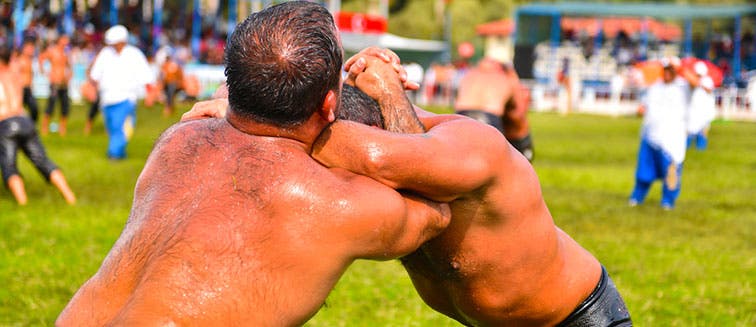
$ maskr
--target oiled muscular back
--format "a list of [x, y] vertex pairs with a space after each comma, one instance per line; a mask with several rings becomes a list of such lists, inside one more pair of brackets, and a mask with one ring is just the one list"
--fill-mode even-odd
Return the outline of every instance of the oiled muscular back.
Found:
[[504, 113], [505, 105], [513, 95], [515, 90], [513, 82], [501, 69], [491, 62], [482, 62], [476, 67], [467, 72], [460, 82], [455, 105], [455, 110], [482, 110], [501, 117]]
[[33, 78], [32, 58], [22, 54], [15, 58], [14, 64], [19, 75], [17, 77], [20, 81], [22, 87], [26, 87], [31, 86]]
[[300, 324], [317, 311], [331, 288], [348, 264], [343, 255], [331, 253], [338, 246], [328, 243], [328, 224], [313, 218], [330, 216], [328, 209], [313, 204], [333, 205], [321, 199], [317, 191], [329, 182], [320, 177], [328, 171], [315, 162], [293, 143], [289, 145], [279, 139], [263, 138], [240, 133], [223, 120], [203, 120], [183, 124], [168, 130], [157, 144], [138, 181], [132, 213], [123, 232], [97, 274], [76, 295], [66, 311], [81, 313], [76, 309], [97, 303], [97, 309], [88, 316], [67, 317], [65, 311], [59, 320], [63, 325], [67, 321], [88, 321], [98, 325], [115, 319], [128, 324], [139, 324], [135, 317], [155, 322], [166, 317], [179, 324], [209, 325], [231, 325], [241, 322], [257, 325], [283, 325]]
[[7, 67], [0, 72], [0, 120], [23, 114], [22, 95], [22, 87], [19, 82], [17, 76], [13, 74]]

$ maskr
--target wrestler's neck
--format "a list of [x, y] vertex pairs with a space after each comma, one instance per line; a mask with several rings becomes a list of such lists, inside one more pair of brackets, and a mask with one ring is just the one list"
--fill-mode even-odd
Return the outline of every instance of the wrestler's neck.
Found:
[[284, 142], [289, 143], [293, 142], [305, 151], [309, 153], [314, 142], [329, 122], [318, 113], [314, 113], [304, 122], [296, 126], [284, 128], [270, 124], [258, 122], [247, 118], [242, 117], [234, 113], [232, 109], [227, 112], [226, 119], [230, 125], [243, 133], [251, 135], [277, 138]]

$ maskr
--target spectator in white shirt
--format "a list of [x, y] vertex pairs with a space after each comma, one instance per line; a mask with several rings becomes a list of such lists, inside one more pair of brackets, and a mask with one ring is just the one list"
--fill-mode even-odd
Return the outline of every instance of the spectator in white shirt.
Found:
[[710, 124], [714, 119], [716, 115], [715, 100], [713, 93], [714, 85], [713, 81], [708, 75], [708, 67], [702, 62], [697, 62], [694, 66], [694, 71], [700, 78], [700, 85], [693, 90], [688, 108], [687, 127], [688, 136], [687, 143], [688, 147], [695, 142], [697, 150], [705, 150], [708, 144], [708, 135]]
[[128, 32], [124, 26], [116, 25], [107, 30], [105, 34], [105, 42], [108, 46], [102, 49], [95, 60], [90, 73], [90, 78], [97, 84], [109, 139], [107, 154], [109, 158], [116, 160], [126, 158], [126, 146], [133, 132], [136, 120], [136, 100], [144, 91], [145, 86], [153, 82], [154, 77], [142, 52], [137, 48], [127, 44]]
[[629, 201], [630, 206], [635, 206], [643, 202], [653, 182], [658, 179], [662, 180], [663, 184], [661, 206], [667, 210], [672, 209], [680, 192], [682, 167], [685, 156], [686, 146], [686, 111], [691, 87], [697, 87], [700, 82], [698, 76], [687, 68], [681, 66], [678, 58], [662, 60], [664, 66], [662, 79], [649, 87], [643, 104], [645, 111], [641, 134], [641, 143], [638, 156], [635, 186]]

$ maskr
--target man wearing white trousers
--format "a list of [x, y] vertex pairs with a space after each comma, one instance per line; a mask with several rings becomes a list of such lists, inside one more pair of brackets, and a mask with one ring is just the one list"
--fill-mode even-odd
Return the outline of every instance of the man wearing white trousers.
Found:
[[136, 120], [136, 102], [139, 95], [143, 93], [145, 86], [153, 82], [154, 78], [143, 53], [137, 48], [127, 44], [128, 36], [128, 31], [123, 25], [115, 25], [107, 30], [105, 34], [105, 42], [107, 46], [100, 51], [93, 64], [89, 77], [97, 84], [109, 139], [107, 156], [114, 160], [124, 159], [126, 155], [126, 146], [133, 132]]

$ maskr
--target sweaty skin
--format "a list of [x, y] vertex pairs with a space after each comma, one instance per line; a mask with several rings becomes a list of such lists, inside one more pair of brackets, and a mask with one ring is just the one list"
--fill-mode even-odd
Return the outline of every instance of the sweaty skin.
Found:
[[483, 58], [476, 67], [471, 69], [465, 74], [460, 83], [455, 104], [455, 110], [459, 111], [464, 110], [482, 110], [500, 117], [504, 114], [505, 106], [510, 99], [517, 92], [516, 88], [519, 84], [517, 80], [512, 80], [502, 69], [499, 63], [489, 58]]
[[163, 79], [163, 83], [181, 83], [183, 79], [183, 72], [180, 65], [176, 62], [172, 60], [167, 60], [161, 67], [161, 72]]
[[0, 64], [0, 121], [4, 120], [11, 117], [23, 115], [24, 111], [23, 109], [22, 92], [23, 86], [16, 73], [4, 64]]
[[[24, 115], [23, 104], [23, 86], [17, 75], [17, 71], [12, 70], [4, 63], [0, 63], [0, 123], [10, 118], [18, 117]], [[60, 169], [53, 169], [48, 177], [50, 182], [54, 185], [69, 204], [75, 204], [76, 198], [67, 181]], [[11, 176], [5, 181], [6, 185], [14, 196], [19, 205], [25, 205], [28, 199], [27, 197], [24, 183], [20, 175], [15, 174]], [[43, 147], [37, 138], [36, 143], [30, 144], [40, 149]], [[22, 148], [28, 157], [30, 156], [29, 147]], [[17, 138], [13, 142], [20, 142]], [[6, 155], [11, 155], [11, 153], [3, 153]], [[2, 151], [8, 150], [3, 147]]]
[[527, 117], [530, 92], [528, 88], [520, 83], [519, 77], [513, 67], [508, 67], [505, 72], [509, 81], [509, 86], [512, 93], [511, 97], [506, 101], [504, 114], [502, 118], [502, 122], [504, 127], [504, 135], [509, 140], [518, 140], [529, 135], [530, 131], [529, 122]]
[[[373, 178], [395, 189], [409, 190], [430, 199], [449, 203], [453, 219], [448, 228], [437, 237], [424, 244], [419, 250], [402, 260], [419, 294], [430, 307], [467, 325], [482, 326], [542, 326], [555, 325], [564, 319], [594, 290], [601, 275], [601, 265], [595, 258], [555, 225], [542, 196], [537, 176], [528, 161], [517, 152], [495, 128], [465, 117], [454, 115], [436, 115], [417, 109], [417, 115], [427, 131], [416, 134], [394, 133], [347, 121], [336, 121], [322, 135], [328, 141], [316, 143], [312, 156], [327, 166], [344, 168]], [[361, 81], [360, 74], [355, 80], [358, 87], [372, 96], [370, 80], [380, 77], [387, 83], [397, 83], [386, 68], [368, 64], [364, 74], [367, 78]], [[414, 116], [411, 106], [383, 108], [383, 102], [396, 100], [378, 99], [383, 111], [402, 109], [403, 116]], [[404, 98], [403, 92], [385, 92], [384, 97]]]
[[58, 326], [100, 325], [159, 326], [167, 325], [228, 326], [234, 325], [273, 326], [301, 325], [316, 313], [332, 288], [351, 262], [358, 258], [384, 260], [406, 255], [440, 232], [450, 222], [448, 207], [414, 197], [405, 196], [373, 180], [338, 168], [327, 169], [309, 157], [311, 143], [326, 124], [317, 113], [294, 131], [246, 121], [230, 113], [227, 119], [196, 120], [174, 125], [159, 139], [137, 182], [132, 211], [124, 230], [98, 271], [75, 295], [56, 322]]
[[65, 48], [68, 44], [68, 37], [62, 36], [55, 44], [47, 48], [38, 58], [40, 67], [44, 67], [44, 61], [50, 61], [50, 69], [48, 72], [48, 77], [51, 84], [66, 87], [71, 77], [71, 71], [67, 56], [65, 52]]
[[30, 44], [24, 44], [23, 49], [20, 55], [15, 58], [14, 63], [15, 68], [18, 73], [18, 78], [22, 87], [27, 87], [31, 86], [33, 78], [33, 71], [32, 66], [34, 51], [34, 46]]

